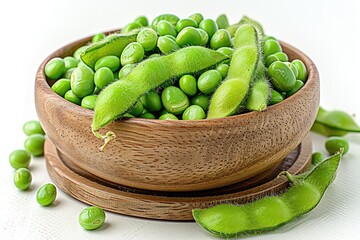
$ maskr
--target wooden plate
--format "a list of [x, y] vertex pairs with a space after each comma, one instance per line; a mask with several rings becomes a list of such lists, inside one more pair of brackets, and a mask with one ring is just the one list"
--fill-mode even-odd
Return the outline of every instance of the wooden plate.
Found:
[[195, 208], [206, 208], [221, 203], [235, 203], [242, 204], [257, 199], [266, 195], [277, 194], [287, 189], [288, 183], [284, 176], [277, 178], [277, 175], [282, 171], [286, 170], [293, 174], [300, 173], [306, 169], [311, 160], [312, 147], [309, 133], [297, 148], [292, 151], [279, 165], [264, 173], [242, 182], [220, 188], [203, 191], [187, 192], [167, 192], [151, 191], [131, 188], [109, 182], [98, 178], [76, 167], [68, 164], [62, 160], [54, 144], [48, 139], [45, 144], [45, 157], [48, 171], [55, 184], [63, 191], [76, 199], [88, 204], [98, 206], [109, 211], [127, 215], [145, 218], [168, 220], [193, 220], [191, 210]]

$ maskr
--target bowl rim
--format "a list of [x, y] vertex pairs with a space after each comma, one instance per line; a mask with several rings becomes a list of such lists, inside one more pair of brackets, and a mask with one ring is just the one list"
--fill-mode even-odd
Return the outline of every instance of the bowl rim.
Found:
[[[289, 103], [293, 99], [299, 98], [301, 93], [311, 88], [312, 82], [319, 81], [319, 74], [316, 66], [312, 60], [304, 53], [295, 47], [283, 41], [278, 40], [283, 48], [290, 49], [297, 55], [301, 56], [304, 63], [308, 71], [307, 79], [303, 87], [298, 92], [278, 103], [269, 106], [262, 112], [253, 111], [242, 113], [220, 118], [193, 120], [180, 120], [176, 121], [155, 119], [137, 118], [139, 117], [115, 119], [107, 125], [101, 128], [104, 128], [114, 122], [126, 121], [127, 123], [138, 124], [154, 124], [154, 123], [173, 126], [176, 127], [182, 127], [187, 128], [204, 126], [205, 123], [217, 124], [221, 124], [225, 121], [234, 121], [245, 118], [252, 118], [264, 112], [276, 111], [284, 105]], [[79, 44], [89, 43], [93, 35], [91, 35], [79, 39], [62, 46], [47, 56], [42, 62], [37, 71], [35, 81], [35, 88], [41, 87], [45, 94], [53, 95], [58, 99], [57, 104], [60, 104], [65, 107], [70, 105], [71, 107], [66, 108], [67, 110], [76, 112], [88, 118], [93, 118], [94, 111], [82, 107], [69, 101], [55, 93], [51, 88], [45, 75], [44, 70], [46, 63], [51, 59], [55, 57], [61, 57], [61, 56], [66, 48], [80, 48]], [[112, 30], [110, 31], [106, 31], [105, 34], [113, 33], [119, 30]], [[55, 82], [56, 80], [49, 80]]]

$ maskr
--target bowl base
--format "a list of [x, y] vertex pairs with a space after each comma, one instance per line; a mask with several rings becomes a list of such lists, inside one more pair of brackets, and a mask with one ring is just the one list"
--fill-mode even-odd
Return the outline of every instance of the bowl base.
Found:
[[61, 158], [56, 148], [52, 142], [47, 139], [45, 143], [45, 157], [48, 173], [56, 185], [67, 194], [87, 204], [99, 206], [106, 210], [117, 213], [133, 216], [145, 218], [167, 220], [179, 220], [184, 221], [193, 220], [191, 210], [195, 208], [204, 208], [223, 203], [230, 203], [243, 204], [257, 199], [266, 195], [278, 194], [286, 190], [288, 183], [284, 176], [278, 178], [277, 175], [282, 171], [287, 171], [294, 175], [306, 170], [311, 161], [312, 148], [310, 134], [308, 134], [303, 140], [300, 145], [296, 148], [278, 165], [264, 173], [241, 182], [220, 188], [202, 191], [190, 192], [161, 192], [138, 189], [128, 187], [114, 184], [98, 178], [73, 166], [68, 166]]

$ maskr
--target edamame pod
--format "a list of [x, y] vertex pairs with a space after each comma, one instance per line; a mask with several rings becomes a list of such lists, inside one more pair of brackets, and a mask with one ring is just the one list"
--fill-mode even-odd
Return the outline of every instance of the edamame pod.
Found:
[[269, 196], [248, 204], [241, 205], [223, 204], [206, 209], [195, 209], [192, 211], [194, 219], [206, 230], [215, 236], [227, 238], [269, 231], [273, 230], [295, 219], [296, 218], [309, 212], [318, 205], [324, 193], [335, 177], [342, 153], [342, 151], [329, 158], [324, 160], [302, 177], [298, 176], [293, 176], [286, 171], [284, 174], [292, 185], [290, 189], [284, 193], [278, 196]]
[[265, 110], [269, 101], [271, 95], [271, 91], [269, 83], [265, 77], [263, 77], [255, 81], [255, 82], [251, 89], [246, 103], [246, 107], [248, 110], [255, 111], [261, 111]]
[[115, 137], [114, 133], [108, 132], [104, 137], [99, 133], [99, 129], [116, 119], [121, 117], [126, 113], [131, 110], [138, 100], [149, 91], [160, 86], [169, 80], [179, 76], [201, 72], [218, 64], [228, 58], [226, 55], [213, 50], [198, 46], [191, 46], [177, 51], [168, 55], [145, 60], [141, 62], [125, 77], [120, 81], [116, 81], [100, 92], [94, 111], [94, 116], [91, 127], [94, 135], [101, 139], [105, 139], [105, 145], [99, 150], [102, 150], [109, 141]]

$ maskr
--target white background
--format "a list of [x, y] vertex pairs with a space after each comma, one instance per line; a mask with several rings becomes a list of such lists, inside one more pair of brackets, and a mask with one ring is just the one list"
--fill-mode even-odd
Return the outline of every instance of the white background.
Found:
[[[303, 1], [274, 0], [270, 1], [191, 0], [173, 1], [90, 1], [65, 0], [61, 1], [14, 1], [0, 2], [0, 53], [1, 85], [0, 102], [1, 106], [0, 185], [0, 239], [138, 239], [213, 239], [193, 222], [185, 223], [147, 220], [108, 213], [105, 226], [98, 231], [88, 232], [82, 229], [77, 222], [78, 214], [86, 205], [75, 200], [60, 191], [54, 206], [47, 208], [39, 207], [35, 200], [36, 189], [45, 182], [51, 181], [46, 171], [43, 158], [33, 159], [30, 168], [34, 177], [31, 191], [19, 192], [12, 183], [13, 170], [8, 163], [8, 154], [15, 149], [22, 148], [25, 136], [22, 132], [22, 125], [25, 121], [37, 118], [34, 103], [34, 77], [38, 67], [45, 57], [53, 51], [70, 42], [88, 35], [123, 26], [142, 13], [151, 19], [161, 13], [167, 12], [174, 13], [183, 18], [195, 12], [201, 12], [205, 17], [214, 18], [223, 13], [227, 14], [231, 22], [238, 21], [244, 13], [260, 21], [268, 34], [290, 43], [303, 51], [313, 59], [319, 69], [321, 80], [321, 105], [329, 109], [342, 109], [357, 116], [357, 122], [360, 123], [360, 79], [359, 75], [360, 33], [360, 1], [307, 0]], [[291, 224], [271, 233], [251, 238], [252, 239], [360, 239], [360, 189], [359, 185], [360, 161], [360, 135], [350, 134], [345, 137], [351, 142], [350, 151], [342, 161], [337, 178], [328, 190], [321, 203], [314, 211]], [[325, 138], [312, 133], [314, 149], [325, 151], [323, 146]]]

